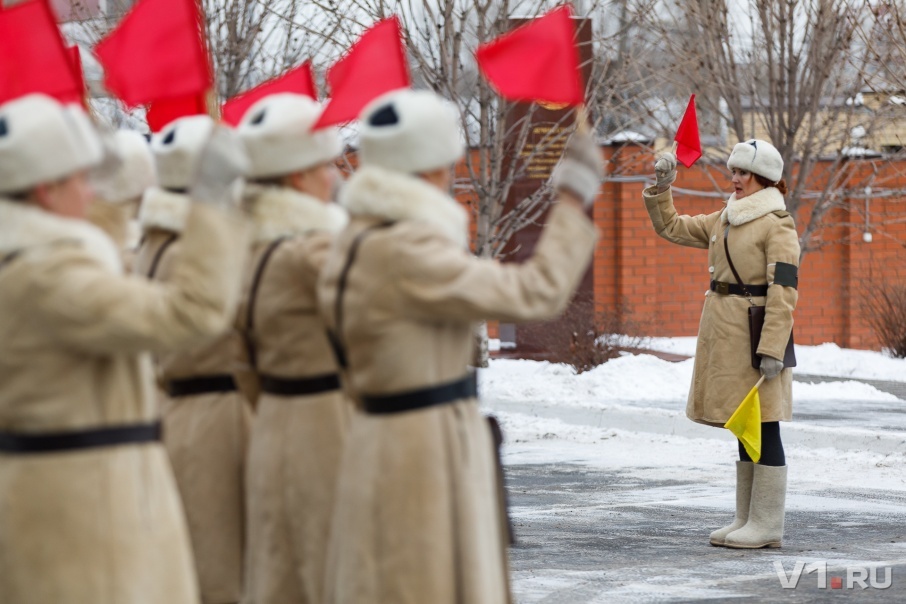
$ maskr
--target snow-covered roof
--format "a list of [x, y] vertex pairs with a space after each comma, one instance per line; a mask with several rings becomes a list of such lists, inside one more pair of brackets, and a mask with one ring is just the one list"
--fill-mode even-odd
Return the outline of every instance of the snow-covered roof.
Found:
[[841, 151], [841, 155], [850, 158], [866, 158], [881, 157], [881, 153], [877, 151], [867, 148], [855, 146], [846, 146]]
[[604, 141], [604, 145], [617, 144], [634, 143], [647, 144], [653, 142], [654, 137], [631, 130], [622, 130], [608, 137]]

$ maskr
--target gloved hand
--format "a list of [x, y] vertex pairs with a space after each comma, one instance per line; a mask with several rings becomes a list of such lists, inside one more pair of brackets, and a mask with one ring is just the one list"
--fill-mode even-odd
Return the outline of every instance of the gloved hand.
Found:
[[597, 144], [593, 134], [580, 132], [575, 132], [567, 140], [562, 157], [552, 173], [551, 183], [556, 191], [565, 191], [577, 197], [587, 207], [592, 203], [598, 192], [604, 175], [604, 163], [600, 149]]
[[783, 368], [783, 361], [774, 358], [769, 356], [763, 355], [761, 361], [760, 370], [767, 380], [773, 379], [779, 375]]
[[658, 194], [664, 192], [672, 185], [676, 178], [676, 170], [677, 160], [673, 152], [668, 152], [661, 155], [655, 162], [655, 172], [657, 183]]
[[189, 195], [193, 200], [225, 206], [238, 206], [244, 176], [250, 171], [250, 162], [241, 140], [235, 130], [218, 125], [213, 131], [200, 156], [195, 177], [189, 188]]
[[118, 175], [125, 161], [122, 156], [113, 131], [98, 128], [97, 133], [101, 143], [103, 153], [101, 163], [90, 171], [89, 178], [96, 197], [106, 201], [112, 200], [117, 198]]

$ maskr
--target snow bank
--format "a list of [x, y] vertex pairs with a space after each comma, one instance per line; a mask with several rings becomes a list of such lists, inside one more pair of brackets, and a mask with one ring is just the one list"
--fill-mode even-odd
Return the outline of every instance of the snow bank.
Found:
[[[795, 345], [798, 364], [796, 372], [800, 374], [892, 381], [906, 381], [906, 359], [896, 359], [879, 352], [863, 350], [845, 349], [833, 343], [828, 343], [815, 346]], [[643, 345], [651, 350], [690, 356], [694, 356], [697, 337], [677, 337], [675, 338], [646, 338]]]
[[[546, 402], [559, 404], [597, 407], [616, 403], [640, 406], [654, 402], [678, 402], [677, 408], [683, 408], [691, 381], [694, 361], [691, 359], [677, 363], [665, 361], [651, 355], [642, 354], [622, 356], [578, 376], [570, 366], [542, 361], [510, 359], [492, 359], [489, 368], [479, 371], [481, 397], [495, 401]], [[794, 400], [848, 401], [899, 401], [897, 397], [860, 382], [847, 381], [831, 383], [810, 383], [794, 382], [793, 389]]]
[[828, 343], [816, 346], [796, 346], [798, 366], [796, 371], [802, 374], [894, 381], [906, 381], [906, 359], [897, 359], [875, 351], [844, 349], [833, 343]]
[[538, 361], [511, 359], [496, 359], [491, 361], [489, 368], [480, 371], [480, 384], [482, 395], [498, 400], [539, 401], [562, 401], [566, 403], [585, 403], [599, 401], [648, 401], [685, 399], [691, 379], [693, 360], [676, 363], [665, 361], [650, 355], [625, 355], [579, 375], [569, 365]]

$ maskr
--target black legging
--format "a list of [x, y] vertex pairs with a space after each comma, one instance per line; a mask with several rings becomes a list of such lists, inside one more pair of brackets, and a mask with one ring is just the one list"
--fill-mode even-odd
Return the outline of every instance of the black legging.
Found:
[[[758, 463], [765, 466], [785, 466], [785, 456], [780, 434], [779, 422], [762, 422], [762, 452], [761, 457]], [[740, 460], [743, 461], [752, 461], [751, 457], [747, 453], [741, 441], [738, 443]]]

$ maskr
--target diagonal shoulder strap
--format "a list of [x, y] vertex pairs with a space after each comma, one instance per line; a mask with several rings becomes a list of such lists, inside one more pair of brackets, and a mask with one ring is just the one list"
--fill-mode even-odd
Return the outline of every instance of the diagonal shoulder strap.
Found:
[[348, 367], [348, 361], [345, 348], [340, 337], [343, 331], [343, 300], [347, 284], [349, 272], [357, 256], [360, 245], [366, 236], [374, 231], [392, 226], [394, 222], [384, 222], [369, 227], [360, 232], [353, 241], [348, 252], [347, 257], [338, 279], [337, 293], [334, 306], [335, 330], [328, 329], [328, 337], [340, 367], [344, 369]]
[[726, 257], [735, 279], [742, 289], [745, 295], [751, 303], [752, 296], [741, 278], [734, 265], [730, 253], [728, 243], [728, 237], [731, 226], [728, 225], [724, 233], [724, 245]]
[[255, 346], [254, 319], [256, 303], [261, 282], [266, 267], [275, 250], [285, 241], [286, 237], [280, 237], [270, 243], [263, 253], [256, 267], [250, 289], [248, 302], [246, 312], [246, 319], [243, 332], [250, 364], [252, 368], [257, 368], [257, 352]]
[[154, 256], [150, 265], [147, 275], [148, 279], [154, 280], [155, 277], [164, 253], [179, 237], [177, 234], [170, 234], [166, 240], [161, 244]]

